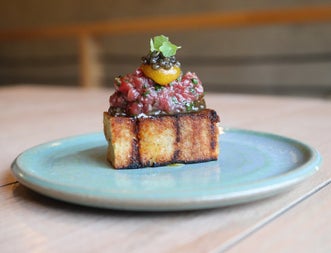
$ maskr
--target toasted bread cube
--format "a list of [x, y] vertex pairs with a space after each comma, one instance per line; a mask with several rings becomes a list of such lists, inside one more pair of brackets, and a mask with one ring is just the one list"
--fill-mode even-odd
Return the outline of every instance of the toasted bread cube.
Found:
[[137, 160], [137, 142], [135, 130], [136, 126], [135, 120], [129, 117], [111, 117], [108, 113], [104, 113], [104, 132], [107, 140], [109, 144], [108, 146], [107, 155], [108, 161], [112, 164], [114, 168], [122, 168], [133, 167], [131, 168], [139, 167], [139, 164]]
[[178, 162], [198, 162], [212, 160], [216, 160], [218, 156], [219, 151], [218, 142], [218, 127], [214, 124], [210, 114], [186, 114], [179, 117], [178, 123], [179, 125], [179, 131], [178, 154]]
[[114, 168], [118, 169], [127, 168], [134, 168], [165, 165], [173, 163], [190, 163], [217, 160], [219, 151], [219, 147], [218, 143], [219, 133], [217, 125], [219, 118], [214, 110], [207, 109], [197, 112], [184, 114], [153, 116], [144, 118], [117, 116], [110, 116], [106, 111], [104, 114], [104, 131], [108, 144], [107, 158]]
[[139, 128], [138, 136], [139, 144], [139, 149], [140, 161], [143, 167], [151, 166], [155, 166], [159, 164], [166, 164], [174, 160], [177, 147], [176, 142], [176, 138], [177, 134], [175, 122], [176, 118], [171, 116], [145, 118], [141, 118], [138, 122]]

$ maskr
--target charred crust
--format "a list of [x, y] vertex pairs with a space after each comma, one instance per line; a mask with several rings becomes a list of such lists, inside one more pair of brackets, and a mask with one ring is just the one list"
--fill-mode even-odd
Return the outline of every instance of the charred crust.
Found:
[[174, 160], [170, 162], [172, 163], [177, 163], [180, 152], [180, 150], [176, 149], [174, 153], [173, 159]]
[[136, 124], [136, 120], [132, 119], [134, 126], [134, 135], [135, 137], [132, 142], [132, 149], [131, 164], [129, 164], [133, 166], [133, 168], [137, 168], [141, 167], [140, 161], [139, 144], [138, 134], [139, 130], [139, 124]]
[[130, 164], [127, 166], [116, 168], [117, 169], [123, 170], [126, 169], [136, 169], [141, 168], [141, 165], [138, 163], [133, 163], [131, 164]]
[[[176, 141], [177, 143], [180, 142], [181, 138], [180, 137], [180, 130], [179, 121], [180, 115], [176, 114], [178, 115], [175, 115], [175, 121], [176, 137]], [[175, 158], [177, 156], [178, 158], [178, 154], [179, 152], [180, 151], [176, 150], [175, 154]]]
[[[173, 122], [175, 131], [175, 135], [176, 135], [175, 141], [173, 145], [175, 145], [175, 151], [174, 151], [172, 160], [175, 161], [177, 160], [179, 154], [178, 145], [179, 141], [180, 143], [180, 131], [178, 117], [176, 116], [174, 121]], [[174, 163], [173, 161], [172, 163]]]
[[177, 163], [191, 164], [205, 162], [213, 161], [217, 160], [217, 157], [212, 157], [203, 159], [189, 160], [179, 160], [175, 162]]
[[[216, 150], [218, 146], [218, 129], [216, 125], [220, 120], [215, 110], [205, 109], [198, 112], [184, 113], [173, 115], [155, 115], [141, 118], [137, 117], [113, 116], [106, 112], [110, 117], [115, 117], [114, 122], [130, 122], [133, 126], [133, 135], [135, 136], [131, 142], [131, 156], [126, 165], [115, 168], [118, 169], [135, 169], [145, 167], [152, 167], [165, 166], [170, 164], [179, 163], [187, 164], [212, 161], [217, 160], [218, 156], [218, 151]], [[173, 154], [168, 157], [165, 161], [158, 160], [152, 161], [142, 158], [141, 143], [141, 137], [140, 133], [142, 125], [140, 124], [146, 124], [150, 121], [160, 121], [161, 127], [163, 127], [161, 123], [164, 122], [169, 122], [167, 119], [168, 117], [172, 119], [172, 124], [167, 127], [173, 127], [174, 133], [174, 143], [173, 141], [174, 149]], [[207, 154], [203, 154], [191, 157], [189, 156], [181, 157], [181, 148], [179, 143], [190, 138], [185, 137], [181, 132], [182, 130], [180, 121], [182, 117], [185, 117], [182, 122], [190, 122], [193, 129], [193, 133], [191, 143], [192, 147], [202, 144], [193, 136], [198, 136], [201, 130], [207, 130], [208, 134], [204, 139], [208, 141], [204, 145], [209, 150]], [[205, 125], [201, 126], [200, 119], [205, 122], [208, 122], [209, 126]], [[127, 121], [129, 117], [131, 121]], [[158, 122], [154, 123], [158, 126]]]
[[218, 134], [217, 131], [215, 124], [211, 124], [211, 128], [210, 129], [211, 133], [210, 137], [211, 135], [210, 144], [211, 150], [215, 150], [217, 146], [217, 139], [216, 135]]
[[210, 119], [212, 123], [210, 126], [210, 146], [212, 151], [214, 151], [216, 149], [218, 140], [218, 130], [216, 124], [217, 123], [219, 122], [219, 117], [215, 111], [211, 111], [210, 114]]
[[211, 110], [210, 111], [210, 119], [212, 123], [216, 123], [220, 122], [220, 119], [216, 112], [217, 111]]

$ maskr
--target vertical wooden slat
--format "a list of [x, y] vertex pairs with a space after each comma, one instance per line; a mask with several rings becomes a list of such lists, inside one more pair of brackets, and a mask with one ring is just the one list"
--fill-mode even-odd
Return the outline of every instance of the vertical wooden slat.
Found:
[[79, 54], [80, 76], [80, 85], [86, 88], [99, 87], [102, 85], [103, 73], [103, 68], [99, 58], [99, 48], [96, 39], [91, 36], [87, 35], [83, 35], [79, 37]]

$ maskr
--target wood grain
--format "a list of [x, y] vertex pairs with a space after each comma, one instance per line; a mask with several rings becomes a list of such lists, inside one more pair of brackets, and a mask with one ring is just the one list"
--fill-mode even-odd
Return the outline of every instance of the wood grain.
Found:
[[331, 186], [329, 183], [327, 186], [305, 201], [301, 203], [276, 220], [265, 226], [248, 238], [239, 243], [229, 250], [228, 253], [245, 252], [282, 252], [286, 253], [295, 252], [331, 252], [331, 228], [330, 224], [331, 216], [331, 198], [330, 194]]
[[[108, 97], [113, 91], [104, 89], [88, 90], [74, 88], [39, 86], [0, 87], [0, 130], [2, 134], [0, 138], [0, 199], [1, 203], [0, 214], [0, 247], [2, 252], [98, 252], [106, 250], [113, 252], [220, 252], [238, 247], [242, 250], [248, 252], [260, 249], [255, 243], [261, 237], [271, 245], [276, 245], [278, 241], [282, 242], [284, 249], [296, 249], [291, 241], [285, 241], [285, 236], [293, 229], [297, 227], [301, 230], [315, 228], [312, 219], [318, 224], [324, 224], [325, 228], [310, 235], [312, 239], [323, 244], [323, 249], [329, 247], [325, 239], [329, 233], [330, 221], [329, 216], [322, 217], [319, 213], [329, 212], [330, 206], [326, 193], [310, 196], [309, 194], [331, 178], [330, 142], [331, 114], [331, 105], [328, 100], [265, 96], [252, 96], [221, 94], [207, 94], [207, 104], [219, 113], [223, 126], [235, 127], [277, 133], [301, 140], [317, 148], [324, 158], [321, 169], [318, 173], [289, 192], [265, 200], [237, 206], [192, 212], [146, 213], [125, 212], [82, 207], [50, 199], [33, 192], [15, 181], [10, 172], [10, 164], [17, 155], [29, 147], [48, 141], [73, 135], [102, 131], [102, 113], [108, 106]], [[310, 242], [302, 240], [307, 246], [307, 251], [300, 252], [310, 252]], [[306, 211], [313, 204], [314, 210]], [[295, 205], [308, 196], [307, 200]], [[253, 237], [257, 230], [259, 236]], [[324, 239], [319, 241], [321, 234]]]

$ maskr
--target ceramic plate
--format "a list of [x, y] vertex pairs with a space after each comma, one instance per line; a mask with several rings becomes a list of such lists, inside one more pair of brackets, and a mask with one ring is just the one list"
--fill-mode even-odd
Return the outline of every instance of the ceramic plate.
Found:
[[31, 148], [17, 157], [12, 166], [12, 170], [18, 181], [24, 185], [44, 195], [65, 201], [78, 204], [97, 207], [127, 210], [155, 211], [188, 210], [218, 207], [253, 201], [271, 196], [287, 190], [316, 172], [321, 160], [319, 153], [311, 147], [295, 140], [271, 134], [235, 129], [227, 129], [224, 134], [220, 136], [220, 156], [218, 161], [186, 165], [180, 165], [151, 168], [124, 170], [113, 170], [105, 160], [107, 144], [102, 133], [96, 133], [73, 137], [44, 144]]

